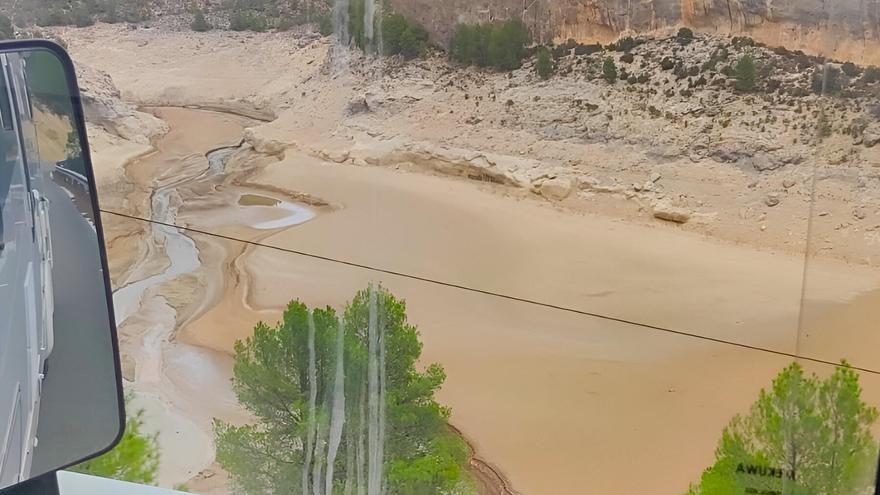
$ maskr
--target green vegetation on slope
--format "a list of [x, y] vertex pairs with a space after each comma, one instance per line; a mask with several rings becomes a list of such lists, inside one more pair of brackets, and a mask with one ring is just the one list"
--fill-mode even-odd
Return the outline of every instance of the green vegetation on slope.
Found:
[[158, 470], [160, 456], [156, 435], [149, 435], [143, 432], [143, 410], [138, 410], [132, 413], [129, 409], [124, 436], [118, 445], [110, 451], [96, 458], [75, 466], [71, 470], [80, 473], [143, 484], [155, 484]]
[[519, 68], [526, 53], [526, 47], [531, 41], [528, 31], [523, 23], [518, 18], [501, 23], [459, 24], [456, 29], [452, 39], [450, 50], [450, 57], [457, 62], [482, 67], [492, 67], [503, 70], [513, 70]]
[[607, 82], [612, 83], [616, 82], [618, 75], [617, 69], [616, 65], [614, 61], [611, 57], [608, 57], [604, 60], [602, 69], [603, 77]]
[[783, 370], [774, 380], [769, 390], [763, 390], [747, 415], [734, 417], [724, 430], [717, 448], [715, 464], [704, 471], [699, 483], [688, 490], [687, 495], [719, 495], [751, 493], [783, 493], [787, 495], [871, 493], [879, 443], [872, 438], [871, 429], [878, 417], [878, 411], [862, 402], [858, 374], [844, 362], [824, 381], [814, 375], [807, 375], [801, 366], [795, 363]]
[[13, 7], [13, 16], [16, 24], [21, 26], [35, 24], [41, 26], [70, 25], [81, 27], [92, 25], [96, 20], [110, 23], [121, 22], [140, 22], [149, 18], [154, 4], [154, 0], [29, 0], [16, 3]]
[[191, 24], [191, 29], [197, 32], [204, 32], [210, 30], [212, 27], [208, 22], [203, 11], [200, 9], [196, 9], [193, 14], [193, 20]]
[[543, 79], [549, 79], [552, 75], [555, 69], [549, 51], [546, 47], [542, 47], [538, 52], [537, 60], [535, 65], [536, 73]]
[[421, 25], [409, 22], [402, 14], [392, 13], [385, 16], [382, 23], [382, 51], [384, 55], [401, 55], [407, 59], [423, 56], [428, 47], [428, 33]]
[[738, 61], [734, 69], [734, 75], [736, 80], [735, 87], [738, 91], [746, 92], [751, 91], [755, 88], [756, 80], [756, 70], [753, 57], [749, 54], [744, 54]]
[[[303, 493], [303, 487], [331, 485], [327, 493], [347, 493], [355, 487], [363, 487], [368, 464], [378, 458], [384, 474], [385, 494], [471, 493], [473, 486], [466, 468], [468, 454], [465, 443], [446, 426], [450, 411], [437, 403], [433, 396], [446, 377], [442, 367], [435, 364], [420, 372], [415, 368], [422, 349], [416, 328], [407, 322], [405, 303], [382, 288], [361, 290], [345, 308], [342, 320], [333, 308], [311, 309], [297, 301], [290, 303], [277, 327], [258, 324], [252, 336], [235, 344], [233, 387], [240, 403], [258, 419], [255, 424], [240, 427], [217, 421], [215, 427], [217, 458], [240, 494]], [[379, 416], [382, 430], [379, 453], [371, 445]], [[378, 382], [384, 391], [374, 394]]]
[[13, 39], [15, 36], [14, 29], [10, 18], [4, 15], [0, 14], [0, 40]]

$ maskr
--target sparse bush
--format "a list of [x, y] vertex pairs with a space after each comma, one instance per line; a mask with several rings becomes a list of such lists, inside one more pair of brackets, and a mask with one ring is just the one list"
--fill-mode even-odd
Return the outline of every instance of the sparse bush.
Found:
[[616, 65], [611, 57], [607, 57], [603, 64], [603, 77], [607, 82], [612, 83], [616, 82], [618, 74]]
[[664, 70], [671, 70], [676, 66], [676, 62], [672, 58], [666, 57], [664, 57], [661, 62], [661, 69]]
[[191, 24], [191, 30], [198, 32], [205, 32], [211, 29], [211, 25], [206, 20], [204, 13], [201, 9], [196, 9], [193, 14], [193, 20]]
[[634, 62], [634, 55], [631, 53], [626, 53], [619, 58], [621, 62], [629, 64]]
[[755, 86], [756, 72], [755, 66], [753, 58], [750, 54], [745, 54], [738, 61], [734, 70], [734, 75], [736, 79], [736, 83], [735, 88], [739, 91], [749, 92], [753, 90]]
[[407, 59], [415, 58], [421, 56], [427, 50], [428, 40], [428, 33], [421, 25], [409, 22], [402, 14], [393, 13], [385, 16], [382, 26], [383, 48], [385, 55], [401, 55]]
[[554, 71], [553, 61], [551, 59], [549, 52], [546, 48], [541, 48], [538, 52], [537, 60], [535, 66], [537, 74], [544, 80], [549, 79], [552, 75]]

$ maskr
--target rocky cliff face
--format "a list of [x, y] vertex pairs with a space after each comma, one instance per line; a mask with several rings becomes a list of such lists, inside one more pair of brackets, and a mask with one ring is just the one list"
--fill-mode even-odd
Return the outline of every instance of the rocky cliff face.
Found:
[[438, 43], [447, 43], [457, 23], [484, 21], [521, 17], [528, 26], [536, 40], [545, 41], [573, 38], [582, 42], [609, 42], [628, 32], [664, 32], [683, 26], [690, 26], [700, 31], [723, 34], [746, 34], [766, 43], [863, 63], [880, 63], [880, 0], [477, 0], [391, 0], [397, 10], [423, 23]]

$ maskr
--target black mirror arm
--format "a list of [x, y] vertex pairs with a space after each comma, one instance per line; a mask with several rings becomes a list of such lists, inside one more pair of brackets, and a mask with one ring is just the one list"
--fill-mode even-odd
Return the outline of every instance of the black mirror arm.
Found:
[[60, 495], [59, 487], [56, 472], [51, 472], [41, 476], [27, 481], [2, 492], [5, 495]]

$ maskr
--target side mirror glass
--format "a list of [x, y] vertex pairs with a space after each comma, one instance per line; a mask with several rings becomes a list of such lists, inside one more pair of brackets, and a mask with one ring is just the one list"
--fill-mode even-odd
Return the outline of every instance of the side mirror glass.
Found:
[[80, 99], [71, 61], [63, 49], [47, 41], [22, 41], [0, 44], [0, 250], [0, 490], [35, 477], [75, 464], [111, 449], [123, 432], [124, 416], [116, 336], [106, 258]]

